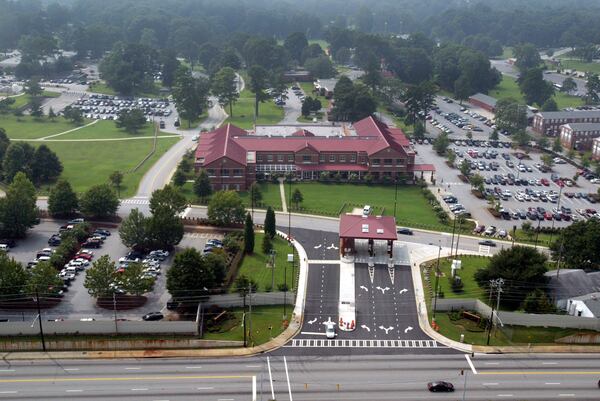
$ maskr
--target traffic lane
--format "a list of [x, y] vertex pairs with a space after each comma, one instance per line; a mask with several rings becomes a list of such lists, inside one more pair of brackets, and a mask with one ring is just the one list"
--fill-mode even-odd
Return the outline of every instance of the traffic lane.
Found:
[[583, 79], [576, 77], [564, 75], [552, 72], [550, 73], [544, 73], [544, 78], [548, 81], [554, 83], [552, 84], [557, 84], [562, 85], [565, 79], [571, 77], [577, 86], [577, 89], [572, 92], [572, 94], [577, 95], [585, 95], [586, 81]]
[[[291, 233], [292, 237], [298, 241], [304, 248], [308, 256], [309, 260], [339, 260], [339, 236], [336, 231], [332, 232], [312, 230], [303, 228], [294, 227]], [[279, 230], [285, 230], [282, 226]]]
[[339, 289], [339, 265], [327, 265], [309, 264], [305, 307], [304, 312], [303, 326], [300, 335], [296, 338], [315, 338], [315, 333], [325, 334], [325, 321], [337, 322], [338, 317]]

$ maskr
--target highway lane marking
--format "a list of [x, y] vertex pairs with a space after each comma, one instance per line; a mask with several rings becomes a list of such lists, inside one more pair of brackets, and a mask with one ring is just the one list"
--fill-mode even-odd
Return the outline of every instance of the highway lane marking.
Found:
[[465, 354], [465, 357], [473, 373], [474, 374], [478, 374], [477, 370], [475, 369], [474, 365], [471, 360], [468, 354]]
[[542, 362], [542, 365], [555, 365], [559, 363], [556, 362]]
[[213, 387], [198, 387], [197, 390], [212, 390], [215, 388]]
[[13, 372], [16, 370], [12, 369], [1, 369], [0, 372]]
[[78, 371], [81, 369], [77, 368], [65, 368], [62, 370], [67, 371]]
[[546, 372], [542, 371], [487, 371], [485, 372], [479, 372], [479, 374], [484, 375], [528, 375], [526, 374], [533, 375], [600, 375], [600, 371], [568, 371], [564, 372], [558, 371], [550, 371]]
[[252, 401], [257, 401], [257, 387], [256, 376], [253, 376], [252, 379]]
[[186, 369], [202, 369], [202, 366], [187, 366]]
[[556, 382], [549, 382], [545, 383], [545, 385], [559, 385], [562, 383]]
[[132, 388], [131, 391], [146, 391], [149, 389], [147, 388]]
[[126, 367], [125, 370], [141, 370], [141, 368], [139, 367]]
[[275, 400], [275, 396], [274, 391], [272, 374], [271, 369], [270, 361], [270, 357], [267, 357], [267, 362], [269, 377], [270, 384], [272, 397], [270, 398], [273, 400]]
[[492, 386], [499, 385], [499, 383], [483, 383], [483, 386]]
[[66, 392], [83, 392], [83, 390], [79, 389], [70, 389], [66, 390]]
[[262, 366], [258, 365], [246, 365], [246, 368], [259, 368]]
[[207, 375], [203, 376], [198, 375], [194, 376], [151, 376], [129, 377], [81, 377], [59, 378], [48, 378], [26, 379], [0, 379], [0, 383], [36, 383], [59, 382], [75, 382], [98, 381], [132, 381], [155, 380], [199, 380], [204, 379], [208, 380], [225, 379], [248, 379], [253, 376], [247, 375], [215, 375], [211, 376]]
[[302, 332], [299, 334], [304, 335], [314, 335], [325, 336], [326, 334], [327, 333], [313, 332]]
[[562, 397], [573, 397], [576, 395], [574, 394], [560, 394], [557, 396]]
[[16, 391], [0, 391], [0, 394], [15, 394], [18, 392]]
[[286, 356], [283, 357], [284, 361], [284, 364], [287, 381], [289, 396], [290, 401], [293, 401], [292, 396], [290, 381]]
[[496, 396], [501, 397], [513, 397], [513, 394], [499, 394]]
[[499, 363], [497, 362], [485, 362], [486, 365], [499, 365]]

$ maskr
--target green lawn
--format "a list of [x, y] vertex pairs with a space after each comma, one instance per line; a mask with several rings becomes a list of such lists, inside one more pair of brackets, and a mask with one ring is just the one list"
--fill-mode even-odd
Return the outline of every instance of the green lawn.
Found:
[[[89, 85], [89, 91], [95, 93], [103, 94], [108, 95], [118, 95], [118, 93], [104, 82], [97, 82]], [[155, 97], [159, 95], [159, 86], [155, 83], [152, 90], [148, 92], [144, 92], [136, 95], [142, 97]]]
[[413, 127], [409, 126], [405, 123], [404, 119], [398, 117], [386, 110], [386, 106], [381, 104], [377, 106], [377, 113], [383, 114], [384, 115], [391, 119], [396, 127], [402, 129], [406, 135], [413, 132]]
[[[533, 235], [529, 236], [524, 233], [522, 229], [517, 229], [515, 237], [516, 241], [521, 242], [534, 244], [536, 239], [535, 232]], [[551, 235], [547, 233], [539, 233], [538, 238], [538, 245], [545, 246], [549, 246], [551, 241], [555, 241], [558, 236], [557, 234]]]
[[506, 59], [511, 58], [514, 56], [513, 49], [512, 47], [505, 47], [504, 46], [502, 55], [499, 57], [502, 59]]
[[51, 122], [48, 118], [36, 119], [30, 116], [17, 117], [12, 115], [0, 115], [0, 127], [4, 128], [11, 139], [35, 139], [55, 134], [75, 128], [77, 126], [60, 117]]
[[[498, 86], [490, 91], [489, 95], [499, 100], [505, 98], [512, 98], [518, 101], [525, 103], [525, 101], [521, 92], [515, 79], [507, 76], [503, 76], [502, 81]], [[583, 105], [583, 101], [577, 97], [568, 95], [557, 91], [554, 96], [555, 101], [560, 109], [568, 107], [574, 107]]]
[[[224, 123], [230, 123], [244, 129], [252, 129], [254, 126], [254, 94], [247, 89], [245, 89], [238, 100], [233, 107], [233, 115], [228, 118]], [[271, 125], [279, 123], [283, 119], [284, 115], [283, 109], [272, 102], [272, 99], [259, 104], [259, 116], [257, 119], [256, 124], [261, 125]]]
[[324, 50], [322, 51], [326, 51], [329, 47], [330, 46], [328, 41], [320, 39], [311, 39], [313, 40], [308, 40], [308, 43], [311, 44], [315, 43], [320, 45], [320, 47]]
[[600, 74], [600, 63], [596, 63], [594, 62], [590, 63], [575, 59], [571, 59], [561, 58], [561, 69], [572, 69], [583, 72], [588, 72], [593, 73]]
[[[489, 262], [489, 258], [485, 257], [468, 256], [464, 256], [459, 258], [462, 262], [462, 267], [458, 274], [461, 278], [464, 284], [463, 290], [457, 293], [452, 291], [448, 277], [451, 277], [451, 259], [445, 258], [440, 260], [440, 271], [441, 275], [438, 281], [438, 285], [445, 298], [477, 298], [483, 301], [487, 301], [485, 293], [474, 280], [474, 275], [476, 271], [486, 266]], [[435, 275], [430, 273], [429, 280], [431, 287], [435, 286]], [[435, 272], [435, 263], [431, 272]]]
[[[246, 317], [247, 327], [252, 329], [252, 333], [249, 337], [249, 345], [259, 345], [266, 342], [282, 333], [284, 329], [283, 322], [283, 305], [276, 305], [274, 306], [257, 306], [252, 308], [252, 314], [248, 315], [248, 310], [246, 310]], [[203, 339], [216, 340], [243, 341], [244, 331], [242, 325], [244, 311], [240, 308], [233, 308], [229, 311], [234, 315], [228, 320], [220, 322], [221, 332], [205, 332]], [[294, 306], [288, 305], [286, 309], [286, 316], [289, 321], [293, 307]], [[270, 326], [273, 330], [268, 330]]]
[[[71, 142], [35, 142], [34, 144], [44, 143], [51, 149], [56, 152], [64, 166], [64, 170], [61, 177], [67, 179], [71, 184], [76, 192], [83, 192], [92, 186], [107, 182], [108, 176], [113, 172], [117, 170], [125, 172], [121, 194], [122, 198], [133, 196], [141, 179], [145, 173], [171, 146], [177, 142], [177, 138], [164, 138], [158, 140], [156, 152], [143, 166], [134, 173], [126, 173], [137, 165], [149, 152], [152, 147], [153, 139], [126, 141]], [[48, 188], [42, 188], [43, 192]]]
[[[278, 286], [284, 284], [284, 274], [285, 272], [286, 282], [289, 290], [292, 290], [292, 281], [294, 271], [298, 273], [298, 264], [297, 255], [294, 257], [295, 261], [295, 268], [292, 272], [292, 266], [287, 260], [287, 255], [291, 253], [295, 253], [294, 249], [286, 241], [281, 238], [276, 236], [273, 243], [276, 252], [275, 263], [275, 270], [266, 266], [269, 259], [262, 251], [262, 242], [264, 234], [260, 233], [256, 233], [255, 238], [255, 247], [253, 255], [245, 255], [238, 273], [238, 277], [244, 275], [256, 281], [258, 285], [258, 291], [263, 292], [271, 289], [272, 278], [274, 281], [274, 291], [278, 291]], [[295, 277], [293, 282], [297, 284]]]
[[[315, 96], [313, 92], [314, 88], [314, 84], [310, 82], [298, 82], [299, 85], [306, 95], [314, 98]], [[328, 99], [323, 96], [316, 96], [316, 98], [321, 101], [322, 107], [325, 109], [329, 108], [330, 102]]]
[[[112, 139], [125, 138], [148, 137], [152, 137], [154, 134], [154, 130], [152, 124], [148, 123], [136, 134], [130, 134], [123, 129], [117, 128], [114, 121], [102, 120], [94, 124], [70, 133], [56, 137], [57, 140], [88, 139]], [[171, 135], [173, 134], [162, 133], [160, 131], [158, 135]]]
[[[258, 184], [262, 194], [262, 202], [254, 207], [257, 209], [266, 209], [269, 205], [276, 211], [282, 211], [281, 198], [278, 186], [262, 182], [258, 183]], [[181, 189], [182, 194], [187, 198], [189, 202], [196, 204], [200, 204], [199, 200], [193, 192], [193, 182], [186, 182]], [[251, 207], [250, 198], [250, 193], [245, 191], [238, 192], [244, 203], [245, 207], [249, 208]]]

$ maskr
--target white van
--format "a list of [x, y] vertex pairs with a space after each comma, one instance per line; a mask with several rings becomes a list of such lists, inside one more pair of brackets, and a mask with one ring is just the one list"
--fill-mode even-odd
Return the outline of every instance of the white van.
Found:
[[362, 212], [363, 216], [365, 216], [365, 217], [370, 215], [372, 211], [372, 207], [369, 205], [365, 205]]
[[7, 244], [0, 244], [0, 251], [6, 252], [10, 252], [8, 251], [10, 250]]

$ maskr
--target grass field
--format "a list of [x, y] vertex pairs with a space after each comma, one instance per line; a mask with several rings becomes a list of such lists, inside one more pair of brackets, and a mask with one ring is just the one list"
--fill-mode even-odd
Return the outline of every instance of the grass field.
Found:
[[[62, 140], [83, 139], [112, 139], [125, 138], [150, 137], [154, 135], [154, 130], [151, 123], [147, 123], [143, 129], [139, 130], [137, 134], [130, 134], [123, 129], [117, 128], [114, 121], [102, 120], [94, 124], [70, 133], [55, 138]], [[157, 135], [168, 135], [170, 134], [160, 133]]]
[[413, 127], [409, 126], [405, 123], [404, 119], [398, 117], [387, 111], [385, 105], [380, 104], [377, 108], [377, 113], [383, 114], [384, 115], [391, 119], [396, 127], [402, 129], [406, 135], [413, 132]]
[[[255, 209], [266, 209], [267, 206], [271, 206], [275, 211], [282, 211], [280, 191], [277, 185], [273, 185], [262, 182], [258, 184], [262, 194], [262, 200], [260, 205], [255, 205]], [[181, 189], [182, 192], [187, 199], [194, 204], [198, 204], [199, 200], [193, 192], [193, 182], [186, 182]], [[251, 208], [250, 197], [250, 192], [241, 191], [239, 194], [247, 208]]]
[[53, 122], [46, 118], [38, 119], [28, 116], [16, 117], [12, 115], [0, 115], [0, 127], [4, 128], [11, 139], [36, 139], [66, 131], [77, 127], [61, 117], [56, 118]]
[[[233, 107], [233, 118], [231, 115], [224, 123], [230, 123], [244, 129], [250, 129], [254, 127], [254, 94], [245, 88], [238, 100]], [[259, 116], [257, 119], [256, 124], [270, 125], [279, 123], [284, 118], [284, 112], [282, 108], [274, 104], [271, 99], [259, 105]]]
[[512, 47], [505, 47], [504, 46], [502, 55], [499, 57], [502, 59], [506, 59], [511, 58], [514, 56], [513, 49]]
[[[262, 344], [277, 336], [282, 333], [285, 328], [283, 325], [283, 305], [276, 305], [274, 306], [260, 306], [252, 307], [252, 314], [248, 315], [248, 310], [246, 310], [246, 321], [249, 328], [251, 325], [252, 331], [249, 337], [249, 346]], [[232, 318], [227, 321], [221, 322], [222, 331], [218, 332], [205, 332], [203, 339], [216, 340], [243, 341], [244, 331], [242, 325], [244, 311], [240, 308], [231, 308]], [[286, 312], [287, 318], [289, 320], [293, 306], [288, 306]], [[268, 330], [270, 326], [273, 330]]]
[[[462, 256], [459, 258], [462, 262], [462, 267], [458, 274], [462, 279], [464, 286], [462, 291], [457, 293], [452, 291], [449, 279], [451, 276], [451, 259], [445, 258], [440, 260], [440, 271], [439, 284], [440, 291], [444, 293], [444, 298], [477, 298], [483, 301], [487, 301], [485, 293], [474, 280], [474, 275], [476, 271], [488, 265], [490, 259], [486, 257]], [[435, 277], [432, 273], [429, 278], [432, 287], [435, 285]]]
[[[299, 85], [306, 95], [314, 98], [315, 94], [313, 93], [314, 85], [313, 83], [307, 82], [300, 82]], [[322, 107], [325, 109], [329, 108], [330, 102], [328, 99], [323, 96], [316, 96], [317, 99], [321, 101]]]
[[[125, 141], [71, 142], [37, 142], [33, 144], [44, 143], [57, 154], [64, 166], [64, 170], [61, 177], [69, 181], [76, 192], [84, 192], [92, 186], [107, 182], [109, 174], [117, 170], [125, 172], [121, 192], [121, 198], [133, 196], [141, 179], [145, 173], [171, 146], [177, 142], [178, 138], [164, 138], [158, 140], [156, 153], [135, 173], [126, 173], [140, 162], [149, 152], [152, 146], [153, 139]], [[48, 188], [41, 188], [42, 192]]]
[[[524, 103], [525, 101], [521, 92], [515, 79], [507, 76], [503, 76], [502, 81], [498, 86], [490, 91], [489, 95], [499, 100], [505, 98], [511, 98]], [[568, 95], [557, 91], [554, 96], [555, 101], [560, 109], [568, 107], [574, 107], [583, 105], [583, 101], [577, 97]]]
[[600, 74], [600, 63], [594, 63], [596, 62], [588, 63], [580, 60], [574, 59], [561, 58], [560, 63], [561, 61], [561, 68], [566, 69], [572, 69], [583, 72], [588, 72], [593, 73]]
[[[253, 255], [245, 255], [239, 270], [238, 276], [245, 275], [258, 283], [258, 291], [261, 292], [272, 290], [277, 291], [279, 285], [284, 284], [284, 273], [289, 291], [293, 290], [292, 279], [294, 279], [294, 286], [298, 283], [294, 276], [294, 272], [298, 272], [297, 256], [294, 257], [295, 261], [295, 269], [293, 270], [291, 265], [287, 260], [287, 255], [291, 253], [295, 253], [294, 249], [284, 240], [277, 235], [273, 241], [273, 248], [276, 252], [275, 261], [275, 269], [266, 266], [270, 258], [262, 252], [262, 243], [264, 234], [260, 233], [256, 233], [255, 238], [255, 246]], [[274, 287], [270, 287], [273, 279]]]
[[[89, 85], [89, 91], [95, 93], [103, 94], [108, 95], [118, 95], [118, 93], [104, 82], [97, 82]], [[154, 88], [151, 91], [138, 94], [135, 96], [142, 97], [155, 97], [159, 95], [159, 86], [156, 84], [154, 84]]]

